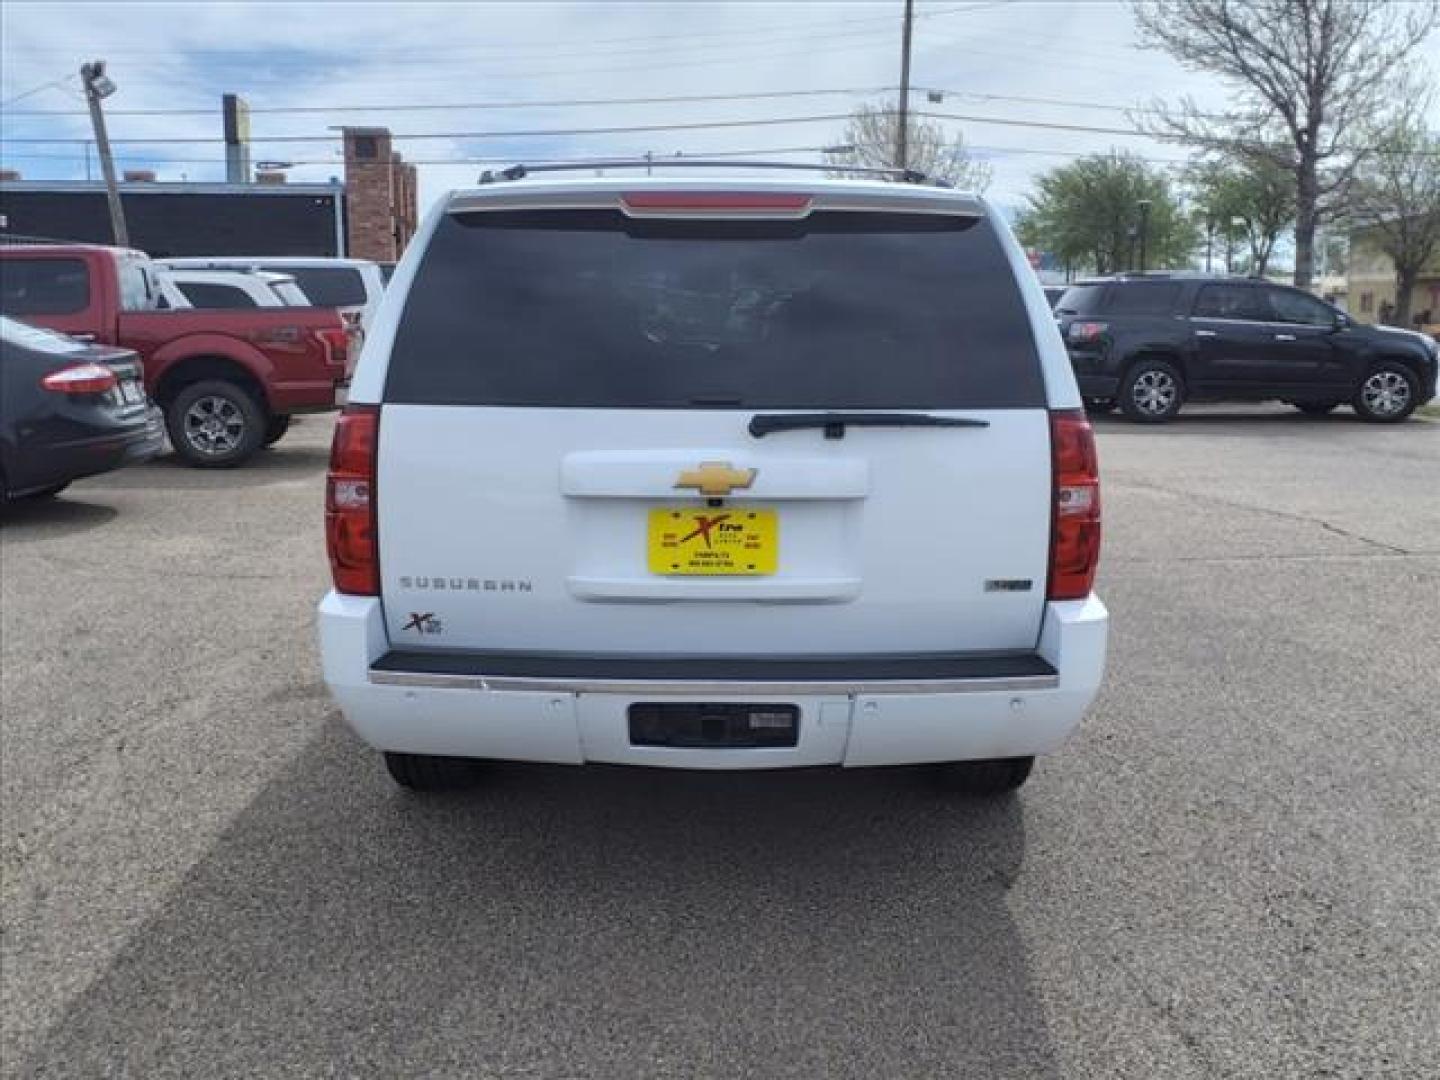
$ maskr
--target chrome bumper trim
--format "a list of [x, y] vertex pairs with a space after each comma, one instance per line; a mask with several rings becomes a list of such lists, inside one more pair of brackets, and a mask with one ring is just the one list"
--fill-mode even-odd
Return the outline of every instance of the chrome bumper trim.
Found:
[[370, 669], [368, 675], [370, 684], [438, 689], [579, 694], [678, 695], [706, 697], [821, 696], [865, 696], [891, 694], [947, 694], [1054, 690], [1060, 686], [1058, 674], [984, 678], [924, 680], [838, 681], [616, 680], [585, 678], [548, 678], [422, 673]]

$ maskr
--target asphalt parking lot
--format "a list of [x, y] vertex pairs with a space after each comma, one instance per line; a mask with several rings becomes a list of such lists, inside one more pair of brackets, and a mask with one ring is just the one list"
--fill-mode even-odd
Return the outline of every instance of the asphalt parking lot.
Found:
[[400, 792], [345, 728], [320, 684], [311, 609], [328, 581], [318, 513], [330, 420], [313, 417], [245, 470], [204, 474], [163, 461], [78, 484], [57, 503], [17, 510], [0, 530], [3, 853], [3, 1068], [5, 1076], [193, 1076], [1398, 1077], [1440, 1076], [1440, 803], [1433, 766], [1440, 700], [1440, 420], [1377, 429], [1340, 414], [1316, 421], [1277, 407], [1212, 407], [1159, 430], [1100, 422], [1108, 536], [1101, 590], [1114, 615], [1108, 682], [1080, 737], [1041, 765], [1020, 798], [991, 805], [944, 794], [918, 771], [723, 775], [504, 766], [476, 791], [421, 799]]

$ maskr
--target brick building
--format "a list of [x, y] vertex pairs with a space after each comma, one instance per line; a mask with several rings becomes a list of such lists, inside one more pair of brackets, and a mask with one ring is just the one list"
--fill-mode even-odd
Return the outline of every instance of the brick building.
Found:
[[342, 129], [345, 169], [347, 228], [350, 257], [386, 262], [395, 262], [414, 234], [418, 223], [416, 166], [404, 162], [401, 155], [393, 150], [389, 129], [373, 127], [347, 127]]
[[[284, 171], [257, 171], [249, 182], [197, 183], [157, 182], [154, 171], [128, 170], [119, 186], [133, 245], [157, 257], [216, 255], [342, 256], [394, 263], [415, 233], [418, 220], [416, 169], [393, 150], [391, 133], [385, 128], [343, 128], [344, 183], [287, 183]], [[111, 243], [112, 237], [104, 186], [99, 182], [25, 180], [17, 171], [0, 171], [0, 237], [32, 237], [90, 243]]]

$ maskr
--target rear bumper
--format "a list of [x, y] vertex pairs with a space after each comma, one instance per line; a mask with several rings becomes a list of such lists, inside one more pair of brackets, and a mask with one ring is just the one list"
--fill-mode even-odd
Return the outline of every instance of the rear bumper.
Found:
[[1114, 399], [1118, 392], [1118, 378], [1111, 375], [1077, 374], [1077, 381], [1081, 397], [1085, 399]]
[[[373, 748], [411, 753], [565, 763], [599, 762], [702, 769], [745, 769], [840, 765], [851, 767], [1025, 756], [1053, 751], [1074, 731], [1098, 690], [1105, 662], [1108, 615], [1099, 598], [1048, 604], [1038, 650], [1028, 657], [911, 658], [868, 661], [857, 657], [804, 661], [735, 661], [595, 658], [588, 667], [576, 658], [391, 653], [379, 600], [329, 593], [319, 607], [319, 634], [326, 682], [352, 728]], [[634, 703], [654, 700], [786, 704], [800, 709], [799, 741], [795, 747], [730, 749], [635, 746], [629, 741], [628, 708]]]
[[339, 407], [341, 392], [349, 379], [340, 371], [334, 377], [304, 381], [293, 380], [277, 381], [266, 388], [271, 411], [277, 414], [313, 413], [331, 411]]
[[164, 448], [164, 428], [161, 410], [150, 405], [142, 416], [122, 419], [108, 417], [96, 419], [87, 424], [73, 424], [63, 440], [28, 442], [23, 449], [23, 460], [17, 462], [12, 480], [16, 494], [84, 478], [148, 460], [160, 454]]

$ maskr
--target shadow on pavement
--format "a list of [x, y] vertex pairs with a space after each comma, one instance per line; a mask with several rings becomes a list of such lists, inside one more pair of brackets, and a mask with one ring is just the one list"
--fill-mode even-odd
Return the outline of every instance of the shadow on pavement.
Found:
[[417, 798], [390, 786], [375, 755], [362, 751], [335, 720], [256, 798], [45, 1039], [30, 1063], [31, 1075], [325, 1075], [730, 1076], [1055, 1076], [1059, 1072], [1006, 895], [1023, 862], [1022, 801], [970, 801], [940, 792], [921, 771], [724, 774], [496, 765], [477, 791]]
[[1285, 406], [1253, 406], [1237, 405], [1202, 405], [1188, 408], [1173, 420], [1158, 424], [1132, 421], [1117, 410], [1107, 413], [1089, 413], [1089, 418], [1096, 429], [1130, 434], [1165, 435], [1198, 434], [1233, 434], [1298, 433], [1325, 429], [1331, 435], [1344, 431], [1371, 436], [1378, 431], [1426, 426], [1416, 418], [1397, 424], [1372, 424], [1361, 420], [1350, 410], [1342, 407], [1329, 414], [1314, 417]]
[[222, 469], [207, 469], [188, 466], [175, 454], [167, 453], [147, 463], [104, 475], [106, 486], [119, 489], [151, 489], [161, 486], [170, 489], [230, 489], [262, 486], [283, 480], [314, 476], [324, 472], [329, 460], [329, 446], [287, 445], [283, 441], [274, 447], [262, 450], [238, 467]]
[[53, 539], [82, 532], [104, 524], [116, 517], [118, 511], [112, 506], [87, 502], [64, 494], [46, 499], [21, 499], [0, 508], [0, 522], [6, 542], [19, 543]]

